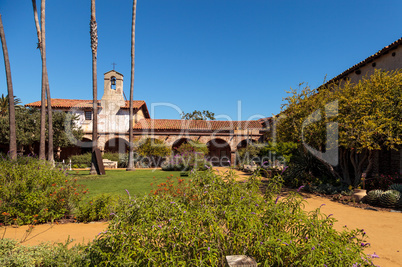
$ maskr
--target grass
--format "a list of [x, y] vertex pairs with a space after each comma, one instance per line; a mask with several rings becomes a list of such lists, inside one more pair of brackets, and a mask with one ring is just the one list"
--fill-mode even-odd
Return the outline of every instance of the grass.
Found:
[[[180, 172], [155, 170], [149, 169], [151, 170], [137, 170], [130, 172], [123, 170], [107, 170], [105, 175], [98, 176], [96, 175], [89, 175], [89, 170], [81, 171], [73, 171], [72, 174], [75, 175], [80, 184], [84, 184], [89, 190], [87, 197], [94, 197], [101, 194], [108, 193], [112, 195], [126, 195], [126, 189], [133, 195], [142, 196], [150, 193], [152, 188], [151, 183], [158, 184], [165, 182], [167, 177], [173, 175], [173, 178], [180, 177]], [[185, 179], [189, 177], [182, 177]]]

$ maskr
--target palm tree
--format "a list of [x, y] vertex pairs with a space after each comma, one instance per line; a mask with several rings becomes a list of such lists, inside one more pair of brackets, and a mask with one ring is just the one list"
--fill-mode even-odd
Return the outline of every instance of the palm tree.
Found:
[[10, 65], [8, 53], [5, 36], [4, 30], [0, 13], [0, 37], [2, 44], [3, 53], [6, 72], [7, 86], [8, 90], [9, 114], [9, 136], [10, 142], [9, 147], [10, 155], [11, 159], [16, 159], [17, 155], [16, 134], [15, 112], [14, 103], [14, 98], [12, 82]]
[[93, 122], [92, 145], [92, 160], [90, 174], [97, 174], [97, 171], [95, 167], [96, 162], [95, 161], [94, 153], [97, 146], [97, 115], [98, 111], [97, 102], [97, 47], [98, 43], [97, 28], [95, 8], [95, 0], [91, 0], [91, 11], [90, 30], [91, 38], [92, 60], [92, 71], [93, 93]]
[[42, 64], [42, 76], [41, 103], [40, 136], [39, 159], [45, 160], [45, 153], [46, 131], [46, 75], [47, 71], [46, 66], [46, 53], [45, 30], [45, 0], [41, 0], [41, 17], [40, 21], [41, 27], [41, 40], [40, 44]]
[[136, 8], [137, 0], [133, 0], [132, 19], [131, 45], [131, 70], [130, 93], [129, 116], [129, 154], [127, 171], [131, 171], [135, 170], [134, 166], [133, 137], [133, 91], [134, 81], [135, 59], [135, 28], [136, 12]]
[[[9, 96], [8, 93], [5, 97], [3, 93], [0, 98], [0, 117], [5, 116], [7, 113], [9, 109]], [[15, 96], [14, 97], [14, 106], [15, 110], [21, 108], [21, 100]]]
[[[48, 161], [53, 162], [54, 162], [53, 141], [53, 124], [52, 111], [50, 91], [47, 70], [46, 61], [45, 63], [45, 70], [46, 68], [45, 75], [46, 97], [47, 101], [48, 123]], [[38, 48], [40, 49], [41, 55], [42, 57], [44, 52], [45, 53], [47, 52], [43, 50], [42, 41], [41, 43], [42, 37], [41, 27], [42, 24], [42, 29], [44, 30], [45, 25], [43, 19], [43, 25], [41, 19], [41, 25], [39, 24], [38, 14], [37, 11], [36, 4], [36, 0], [32, 0], [33, 9], [34, 13], [35, 26], [36, 26], [38, 42]], [[43, 9], [45, 5], [42, 1]], [[45, 54], [45, 58], [46, 60], [46, 56]]]

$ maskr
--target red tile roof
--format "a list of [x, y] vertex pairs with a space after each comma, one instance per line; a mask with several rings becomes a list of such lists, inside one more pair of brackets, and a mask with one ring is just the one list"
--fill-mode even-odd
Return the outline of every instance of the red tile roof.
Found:
[[330, 84], [338, 81], [353, 72], [367, 64], [372, 62], [376, 59], [387, 53], [391, 50], [395, 49], [400, 45], [402, 44], [402, 38], [401, 38], [388, 45], [383, 48], [376, 53], [372, 55], [360, 62], [351, 67], [343, 72], [337, 76], [333, 78], [323, 85], [322, 86]]
[[[89, 100], [67, 99], [53, 99], [51, 100], [52, 104], [52, 108], [73, 108], [71, 107], [80, 108], [92, 108], [93, 104], [93, 100]], [[144, 105], [146, 106], [145, 101], [140, 100], [142, 101], [133, 101], [133, 108], [135, 109], [140, 108]], [[35, 101], [37, 102], [30, 103], [25, 105], [25, 106], [30, 107], [37, 107], [37, 108], [41, 106], [41, 101]], [[129, 101], [124, 101], [126, 102], [125, 106], [122, 106], [123, 109], [129, 108]], [[101, 100], [98, 100], [99, 105], [100, 104]]]
[[148, 129], [161, 130], [203, 130], [207, 131], [226, 130], [235, 130], [258, 129], [263, 129], [262, 123], [256, 120], [246, 121], [216, 121], [194, 120], [181, 120], [159, 119], [142, 119], [132, 127], [136, 130]]

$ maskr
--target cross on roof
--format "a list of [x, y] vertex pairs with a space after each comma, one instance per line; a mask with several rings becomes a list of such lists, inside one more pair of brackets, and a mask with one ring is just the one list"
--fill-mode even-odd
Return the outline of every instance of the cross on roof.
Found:
[[113, 70], [115, 70], [115, 67], [117, 64], [113, 62], [112, 64], [113, 66]]

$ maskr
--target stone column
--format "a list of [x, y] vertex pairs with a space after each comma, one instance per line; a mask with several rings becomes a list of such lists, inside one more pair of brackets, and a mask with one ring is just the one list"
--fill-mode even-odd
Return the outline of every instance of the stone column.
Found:
[[230, 162], [231, 160], [231, 166], [235, 166], [236, 162], [236, 151], [231, 151], [231, 157]]

